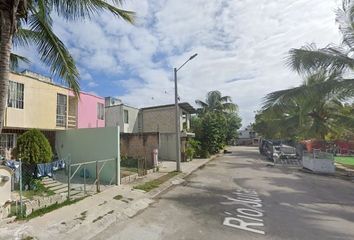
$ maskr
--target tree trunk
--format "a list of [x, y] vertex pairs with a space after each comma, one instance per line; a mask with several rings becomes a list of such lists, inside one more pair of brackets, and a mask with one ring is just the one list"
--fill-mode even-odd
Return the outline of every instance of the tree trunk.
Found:
[[0, 9], [0, 53], [0, 134], [4, 126], [4, 119], [7, 103], [9, 83], [10, 69], [10, 56], [12, 45], [12, 37], [15, 30], [16, 22], [16, 16], [18, 1], [15, 1], [14, 5], [12, 5], [10, 9], [8, 5]]

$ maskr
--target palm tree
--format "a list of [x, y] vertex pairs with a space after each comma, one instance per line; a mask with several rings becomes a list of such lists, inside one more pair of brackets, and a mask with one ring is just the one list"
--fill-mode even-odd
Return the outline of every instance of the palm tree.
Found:
[[[303, 137], [313, 137], [323, 139], [329, 133], [338, 133], [340, 129], [339, 122], [344, 121], [354, 121], [354, 117], [349, 115], [344, 114], [342, 101], [346, 100], [353, 95], [349, 94], [345, 88], [348, 82], [352, 83], [354, 80], [343, 80], [337, 72], [328, 73], [322, 70], [309, 76], [301, 86], [271, 93], [266, 96], [263, 108], [268, 111], [276, 109], [283, 114], [284, 118], [290, 119], [292, 117], [296, 116], [298, 119], [297, 124], [300, 131], [296, 135]], [[282, 124], [287, 125], [283, 120]]]
[[9, 81], [10, 67], [15, 67], [19, 61], [26, 61], [26, 59], [15, 54], [11, 54], [11, 50], [13, 46], [27, 46], [31, 44], [35, 45], [40, 56], [41, 61], [50, 67], [52, 74], [63, 79], [73, 91], [77, 94], [79, 93], [79, 73], [76, 67], [75, 62], [68, 50], [59, 38], [55, 34], [52, 29], [52, 19], [51, 14], [55, 13], [69, 21], [74, 20], [87, 19], [94, 15], [103, 11], [107, 11], [124, 20], [131, 23], [133, 22], [134, 13], [114, 6], [122, 4], [122, 0], [113, 0], [109, 1], [103, 0], [1, 0], [0, 5], [0, 133], [3, 126], [3, 118], [7, 100]]
[[[291, 68], [299, 73], [311, 73], [315, 72], [320, 68], [327, 70], [327, 71], [341, 73], [354, 70], [354, 60], [353, 56], [354, 50], [354, 1], [350, 0], [343, 0], [342, 7], [336, 11], [336, 21], [338, 24], [343, 37], [342, 44], [338, 46], [332, 44], [324, 48], [317, 48], [315, 44], [309, 44], [304, 46], [300, 49], [291, 49], [287, 61], [288, 64]], [[346, 90], [354, 93], [354, 82], [347, 82]]]
[[202, 108], [198, 109], [202, 113], [206, 112], [211, 111], [226, 112], [224, 113], [230, 112], [234, 112], [236, 111], [238, 107], [236, 104], [232, 103], [232, 100], [230, 96], [222, 96], [221, 92], [219, 91], [211, 91], [207, 93], [206, 101], [196, 100], [196, 104], [200, 106]]

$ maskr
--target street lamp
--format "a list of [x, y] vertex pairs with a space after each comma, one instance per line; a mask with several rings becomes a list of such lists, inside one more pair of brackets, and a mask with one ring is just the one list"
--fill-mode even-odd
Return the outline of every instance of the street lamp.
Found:
[[181, 171], [180, 162], [181, 162], [180, 145], [180, 123], [179, 110], [178, 99], [177, 80], [177, 72], [188, 62], [194, 58], [199, 54], [196, 53], [193, 55], [185, 62], [178, 68], [174, 68], [174, 73], [175, 93], [175, 113], [176, 133], [176, 151], [177, 155], [176, 164], [176, 169], [179, 173]]

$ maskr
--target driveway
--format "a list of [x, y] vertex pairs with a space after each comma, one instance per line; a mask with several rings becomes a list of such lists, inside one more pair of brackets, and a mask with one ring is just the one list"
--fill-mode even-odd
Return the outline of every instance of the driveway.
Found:
[[246, 147], [232, 147], [232, 154], [228, 154], [214, 160], [190, 176], [183, 185], [176, 186], [161, 196], [152, 206], [133, 218], [123, 222], [117, 222], [98, 235], [93, 239], [120, 239], [124, 240], [137, 239], [151, 240], [160, 239], [208, 239], [212, 240], [249, 239], [304, 239], [308, 240], [319, 239], [354, 239], [354, 186], [352, 182], [325, 176], [320, 176], [301, 172], [296, 169], [290, 169], [268, 166], [268, 162], [262, 160], [256, 148]]

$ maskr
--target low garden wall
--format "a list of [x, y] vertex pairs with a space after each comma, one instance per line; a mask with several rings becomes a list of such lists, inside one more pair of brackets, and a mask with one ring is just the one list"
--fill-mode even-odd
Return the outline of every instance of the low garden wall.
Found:
[[51, 196], [43, 197], [33, 200], [28, 200], [24, 201], [25, 210], [24, 212], [25, 216], [27, 216], [31, 214], [33, 212], [40, 209], [48, 207], [54, 204], [59, 204], [65, 202], [67, 199], [67, 195], [63, 195], [57, 194]]
[[0, 220], [3, 219], [7, 218], [10, 214], [11, 210], [11, 208], [10, 204], [6, 204], [8, 205], [1, 206], [0, 209]]

